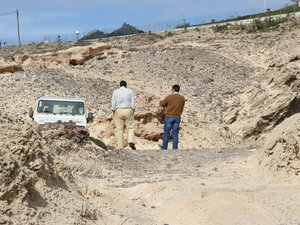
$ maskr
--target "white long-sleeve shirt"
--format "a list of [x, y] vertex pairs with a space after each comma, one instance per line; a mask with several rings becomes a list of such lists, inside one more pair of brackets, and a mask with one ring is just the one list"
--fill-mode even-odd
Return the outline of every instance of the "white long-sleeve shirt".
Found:
[[112, 102], [111, 109], [114, 111], [119, 108], [128, 108], [135, 109], [135, 99], [134, 94], [132, 90], [124, 87], [119, 87], [121, 88], [117, 89], [113, 92], [112, 98]]

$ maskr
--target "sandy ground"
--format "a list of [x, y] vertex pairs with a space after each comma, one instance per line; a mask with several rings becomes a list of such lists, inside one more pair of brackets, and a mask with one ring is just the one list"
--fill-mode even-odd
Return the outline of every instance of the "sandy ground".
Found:
[[[135, 215], [127, 218], [123, 224], [136, 224], [145, 223], [145, 219], [148, 218], [147, 224], [299, 224], [299, 192], [299, 182], [282, 185], [280, 180], [279, 184], [275, 182], [272, 177], [264, 177], [271, 175], [258, 176], [253, 169], [251, 164], [247, 163], [248, 158], [235, 157], [231, 157], [224, 162], [220, 162], [220, 155], [217, 160], [209, 165], [200, 165], [196, 166], [190, 171], [183, 171], [179, 169], [173, 174], [168, 173], [168, 167], [163, 168], [164, 172], [156, 174], [155, 178], [162, 182], [153, 181], [148, 184], [149, 180], [155, 179], [153, 175], [139, 184], [129, 182], [128, 187], [117, 188], [113, 188], [116, 195], [121, 197], [121, 201], [128, 199], [124, 203]], [[171, 163], [174, 156], [169, 156]], [[203, 152], [202, 154], [210, 155], [211, 153]], [[289, 209], [290, 204], [294, 206], [293, 209]], [[290, 193], [296, 193], [292, 197]], [[194, 154], [198, 156], [198, 152]], [[165, 163], [169, 163], [167, 159]]]
[[[164, 33], [109, 39], [101, 42], [110, 45], [109, 49], [91, 57], [87, 49], [74, 60], [87, 60], [81, 65], [67, 65], [70, 47], [87, 45], [92, 43], [43, 44], [24, 46], [19, 50], [12, 47], [1, 49], [0, 64], [18, 63], [25, 71], [0, 74], [0, 127], [3, 133], [0, 140], [0, 224], [126, 224], [173, 225], [190, 224], [225, 225], [229, 224], [244, 225], [300, 225], [299, 132], [299, 114], [300, 64], [298, 60], [300, 29], [288, 28], [267, 33], [215, 33], [210, 30], [181, 31], [168, 38]], [[67, 128], [59, 126], [51, 130], [41, 130], [27, 115], [28, 109], [34, 106], [36, 99], [43, 95], [86, 98], [89, 111], [95, 112], [95, 120], [89, 126], [91, 135], [100, 139], [110, 146], [110, 150], [101, 149], [87, 140], [83, 143], [74, 143], [73, 139], [64, 137]], [[138, 104], [135, 116], [137, 124], [137, 151], [115, 149], [114, 126], [111, 119], [110, 104], [111, 94], [121, 79], [125, 79], [136, 94]], [[180, 84], [187, 103], [182, 119], [180, 135], [180, 150], [160, 151], [162, 128], [159, 100], [169, 94], [170, 88], [175, 83]]]
[[[299, 180], [284, 175], [273, 174], [261, 167], [257, 167], [257, 150], [233, 149], [204, 149], [202, 150], [157, 151], [149, 150], [126, 153], [126, 159], [117, 160], [113, 157], [112, 162], [105, 160], [110, 172], [102, 177], [86, 174], [82, 177], [78, 178], [78, 182], [84, 183], [85, 196], [89, 201], [89, 206], [100, 211], [102, 216], [96, 224], [214, 224], [299, 224]], [[84, 167], [85, 163], [79, 163], [78, 167]], [[91, 161], [87, 162], [91, 166]]]

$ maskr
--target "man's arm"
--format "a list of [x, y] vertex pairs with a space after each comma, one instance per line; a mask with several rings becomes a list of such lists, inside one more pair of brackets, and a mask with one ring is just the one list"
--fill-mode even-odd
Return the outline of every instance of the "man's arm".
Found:
[[135, 105], [136, 107], [135, 102], [135, 97], [133, 91], [131, 93], [130, 104], [132, 109], [135, 110]]
[[114, 113], [116, 109], [116, 99], [115, 92], [113, 92], [112, 98], [111, 109]]
[[161, 101], [160, 101], [159, 105], [162, 107], [166, 107], [168, 104], [168, 95], [166, 98]]

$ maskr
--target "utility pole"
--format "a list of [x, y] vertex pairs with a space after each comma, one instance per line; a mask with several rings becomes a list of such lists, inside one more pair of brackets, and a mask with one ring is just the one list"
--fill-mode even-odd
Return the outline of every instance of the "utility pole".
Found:
[[19, 13], [17, 8], [16, 12], [17, 16], [17, 23], [18, 37], [19, 46], [21, 46], [20, 33], [19, 20]]
[[18, 37], [19, 47], [21, 44], [20, 34], [19, 21], [19, 14], [18, 9], [15, 11], [8, 12], [4, 13], [1, 13], [0, 16], [10, 15], [11, 14], [15, 14], [16, 12], [17, 18], [17, 25]]

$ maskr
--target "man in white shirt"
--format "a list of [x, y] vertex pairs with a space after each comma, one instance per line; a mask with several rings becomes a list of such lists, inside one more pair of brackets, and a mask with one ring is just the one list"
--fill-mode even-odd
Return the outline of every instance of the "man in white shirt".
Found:
[[116, 127], [116, 132], [118, 148], [122, 150], [125, 146], [124, 138], [124, 134], [123, 136], [125, 125], [128, 130], [128, 142], [130, 147], [135, 150], [136, 149], [135, 144], [135, 134], [134, 136], [135, 128], [134, 116], [135, 104], [135, 99], [134, 94], [132, 90], [127, 88], [127, 84], [126, 81], [121, 81], [120, 84], [120, 88], [116, 89], [113, 93], [112, 98], [112, 104], [111, 108], [113, 112], [114, 116], [114, 119]]

